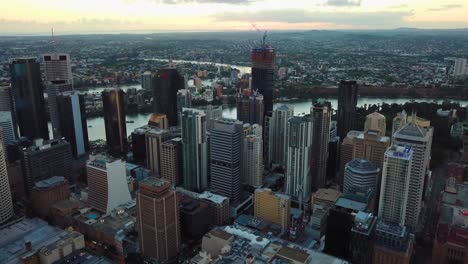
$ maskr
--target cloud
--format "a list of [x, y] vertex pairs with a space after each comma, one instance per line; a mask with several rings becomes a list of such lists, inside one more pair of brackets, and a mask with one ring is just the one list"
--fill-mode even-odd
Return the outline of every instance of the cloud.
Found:
[[360, 6], [362, 0], [326, 0], [328, 1], [324, 4], [326, 5], [331, 6]]
[[[206, 4], [228, 4], [232, 5], [249, 4], [256, 1], [257, 0], [145, 0], [148, 1], [153, 2], [159, 4], [166, 4], [170, 5], [185, 4], [195, 3]], [[130, 3], [134, 2], [134, 0], [126, 0], [126, 2]]]
[[214, 19], [219, 22], [229, 21], [252, 22], [271, 22], [294, 23], [329, 23], [337, 25], [363, 26], [382, 27], [387, 27], [385, 28], [403, 26], [405, 23], [404, 19], [413, 15], [413, 11], [400, 11], [388, 12], [384, 11], [376, 12], [329, 12], [309, 11], [301, 9], [290, 9], [288, 10], [268, 10], [248, 13], [246, 12], [227, 12], [216, 15]]
[[438, 11], [445, 11], [454, 9], [463, 7], [462, 5], [458, 4], [446, 4], [448, 5], [444, 5], [440, 7], [436, 8], [427, 9], [427, 11], [437, 12]]

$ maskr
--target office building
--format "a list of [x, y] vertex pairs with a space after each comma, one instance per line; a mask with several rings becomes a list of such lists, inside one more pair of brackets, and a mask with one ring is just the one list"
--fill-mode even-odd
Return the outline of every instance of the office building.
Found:
[[385, 136], [386, 132], [386, 121], [385, 116], [377, 112], [374, 112], [366, 116], [366, 118], [364, 126], [364, 131], [368, 131], [370, 130], [374, 131], [378, 131], [379, 136]]
[[223, 110], [222, 106], [214, 106], [210, 104], [210, 105], [205, 106], [201, 107], [197, 107], [196, 109], [205, 111], [204, 112], [206, 117], [206, 131], [209, 132], [213, 129], [215, 121], [222, 118], [222, 114]]
[[286, 155], [288, 147], [287, 137], [287, 133], [288, 121], [294, 114], [294, 109], [286, 105], [281, 105], [274, 110], [271, 118], [269, 124], [269, 160], [269, 164], [273, 163], [279, 165], [286, 166]]
[[183, 179], [183, 157], [182, 138], [173, 138], [173, 139], [163, 142], [161, 146], [161, 177], [169, 182], [174, 185], [179, 185]]
[[282, 232], [286, 231], [289, 227], [290, 221], [290, 207], [291, 201], [289, 196], [281, 193], [276, 193], [269, 189], [259, 188], [255, 190], [254, 203], [254, 216], [269, 221], [281, 226]]
[[181, 187], [176, 187], [177, 194], [178, 193], [192, 197], [192, 198], [202, 200], [209, 203], [211, 209], [212, 215], [212, 224], [216, 226], [222, 226], [228, 224], [230, 221], [230, 205], [229, 198], [216, 194], [206, 191], [199, 193], [187, 190]]
[[263, 171], [264, 167], [263, 160], [263, 143], [261, 135], [261, 131], [259, 135], [246, 135], [243, 140], [243, 177], [242, 182], [246, 184], [254, 187], [258, 187], [262, 186], [263, 182]]
[[312, 184], [311, 190], [315, 190], [326, 187], [327, 183], [327, 163], [329, 152], [330, 130], [330, 126], [332, 111], [330, 103], [326, 103], [322, 104], [315, 104], [311, 106], [310, 111], [313, 126], [312, 127], [313, 131], [312, 132], [311, 157], [310, 161]]
[[356, 186], [365, 188], [369, 189], [372, 188], [375, 192], [379, 188], [380, 190], [380, 186], [377, 186], [379, 178], [380, 169], [371, 162], [367, 160], [363, 159], [354, 159], [347, 163], [345, 167], [344, 178], [343, 193], [348, 193], [354, 185], [355, 188]]
[[372, 263], [379, 264], [390, 264], [394, 263], [405, 264], [409, 264], [413, 251], [414, 236], [410, 234], [408, 228], [404, 226], [400, 226], [378, 219], [376, 224], [375, 233], [374, 254]]
[[237, 120], [221, 119], [215, 122], [210, 138], [210, 160], [209, 158], [211, 173], [211, 187], [213, 192], [225, 196], [229, 198], [232, 203], [239, 201], [241, 197], [241, 181], [242, 165], [243, 131], [243, 123]]
[[256, 91], [253, 91], [252, 93], [244, 91], [239, 93], [236, 98], [237, 114], [237, 119], [245, 123], [263, 125], [264, 113], [264, 103], [263, 96]]
[[50, 219], [51, 215], [51, 209], [54, 204], [60, 201], [68, 200], [70, 197], [70, 190], [68, 182], [64, 177], [60, 176], [53, 176], [53, 177], [40, 181], [36, 182], [32, 190], [31, 196], [32, 206], [33, 212], [38, 216], [43, 219]]
[[89, 150], [89, 145], [87, 124], [86, 115], [85, 102], [84, 97], [77, 92], [71, 91], [73, 92], [67, 92], [60, 94], [57, 98], [57, 108], [59, 113], [60, 135], [70, 143], [73, 154], [75, 158], [85, 155]]
[[120, 89], [107, 89], [102, 92], [103, 109], [105, 126], [106, 136], [106, 141], [109, 153], [114, 156], [119, 157], [126, 155], [127, 151], [127, 142], [126, 119], [124, 100], [125, 93]]
[[401, 225], [405, 225], [405, 218], [407, 210], [410, 208], [408, 197], [413, 190], [410, 189], [411, 167], [414, 160], [414, 153], [411, 147], [402, 147], [393, 145], [385, 152], [385, 160], [383, 168], [379, 206], [379, 211], [378, 215], [381, 219]]
[[151, 128], [145, 132], [146, 151], [147, 163], [147, 167], [156, 175], [161, 175], [161, 165], [162, 147], [162, 143], [170, 139], [170, 135], [168, 130], [164, 129], [155, 128]]
[[407, 124], [407, 114], [405, 110], [404, 110], [401, 112], [397, 113], [392, 122], [392, 137], [394, 133]]
[[63, 92], [72, 91], [73, 89], [73, 79], [71, 69], [70, 55], [63, 53], [50, 53], [42, 55], [45, 77], [45, 85], [47, 93], [47, 99], [54, 138], [59, 138], [62, 136], [60, 132], [60, 113], [57, 107], [57, 103], [56, 99], [59, 94]]
[[467, 59], [465, 58], [456, 58], [455, 61], [453, 71], [453, 76], [459, 76], [468, 75]]
[[141, 164], [147, 164], [146, 141], [146, 131], [147, 131], [153, 128], [149, 127], [151, 126], [145, 125], [144, 126], [136, 128], [131, 134], [131, 148], [133, 156], [133, 161], [134, 161]]
[[369, 161], [381, 169], [383, 165], [385, 152], [390, 145], [390, 137], [385, 137], [379, 136], [379, 132], [370, 130], [363, 132], [359, 131], [351, 130], [343, 141], [341, 145], [340, 154], [340, 178], [341, 183], [343, 180], [345, 169], [345, 165], [349, 162], [354, 159], [364, 159]]
[[187, 108], [183, 110], [181, 117], [183, 156], [183, 180], [185, 189], [192, 191], [200, 191], [206, 189], [208, 186], [207, 171], [207, 165], [208, 161], [207, 152], [206, 123], [206, 114], [201, 110]]
[[148, 122], [148, 126], [157, 128], [162, 129], [168, 129], [169, 127], [169, 125], [167, 117], [165, 114], [157, 113], [152, 113], [150, 117]]
[[338, 136], [342, 139], [344, 139], [349, 131], [353, 128], [356, 116], [356, 109], [358, 93], [358, 86], [356, 81], [341, 81], [338, 90], [338, 110], [337, 114], [338, 128]]
[[183, 108], [191, 108], [192, 106], [192, 95], [190, 90], [186, 89], [179, 89], [177, 93], [177, 113], [181, 113]]
[[104, 214], [108, 214], [119, 206], [127, 203], [132, 200], [128, 189], [126, 173], [126, 162], [119, 159], [115, 159], [109, 156], [101, 155], [94, 157], [87, 163], [87, 179], [89, 191], [88, 192], [88, 205], [93, 208]]
[[336, 136], [337, 137], [330, 138], [329, 145], [329, 154], [327, 162], [327, 181], [333, 181], [337, 179], [337, 175], [339, 168], [340, 143], [340, 139]]
[[11, 193], [6, 161], [6, 157], [7, 155], [5, 145], [2, 143], [3, 141], [1, 130], [0, 127], [0, 225], [4, 224], [7, 221], [14, 215], [13, 208], [12, 195]]
[[297, 200], [301, 204], [306, 202], [309, 200], [311, 193], [311, 186], [312, 186], [310, 174], [310, 155], [312, 124], [309, 118], [295, 116], [290, 118], [287, 124], [287, 132], [288, 136], [287, 141], [287, 147], [286, 151], [287, 155], [286, 164], [286, 193], [291, 196], [293, 200]]
[[15, 117], [20, 131], [20, 135], [26, 137], [30, 140], [33, 140], [38, 138], [49, 139], [49, 134], [47, 124], [47, 120], [44, 95], [44, 89], [41, 77], [40, 65], [35, 58], [20, 58], [11, 61], [10, 66], [11, 83], [14, 95], [15, 109], [16, 113]]
[[71, 182], [74, 182], [72, 168], [73, 158], [70, 145], [67, 141], [55, 139], [46, 141], [40, 140], [36, 140], [34, 145], [22, 150], [22, 162], [24, 179], [27, 193], [30, 194], [36, 182], [47, 179], [53, 176], [62, 176]]
[[157, 73], [153, 75], [152, 84], [151, 82], [153, 93], [153, 112], [158, 113], [162, 113], [166, 115], [169, 122], [169, 126], [175, 126], [178, 124], [177, 107], [177, 91], [185, 88], [184, 79], [175, 68], [158, 69]]
[[3, 143], [5, 147], [13, 143], [16, 139], [16, 134], [14, 125], [13, 121], [12, 112], [6, 111], [0, 111], [0, 127], [2, 134], [3, 132], [2, 140], [3, 138]]
[[152, 177], [148, 177], [140, 182], [140, 189], [137, 194], [137, 215], [138, 231], [142, 253], [144, 257], [151, 258], [161, 262], [176, 259], [181, 246], [179, 219], [179, 212], [176, 193], [169, 182], [165, 180]]
[[140, 79], [142, 89], [147, 90], [151, 90], [152, 74], [152, 72], [148, 71], [146, 71], [141, 74], [141, 81]]
[[275, 52], [274, 48], [270, 46], [265, 43], [265, 39], [264, 38], [261, 45], [252, 49], [251, 54], [252, 69], [251, 74], [251, 90], [255, 90], [262, 94], [264, 98], [264, 115], [268, 112], [273, 110], [274, 89], [275, 69]]
[[[14, 101], [14, 97], [13, 92], [11, 87], [7, 86], [0, 86], [0, 113], [5, 112], [10, 113], [5, 115], [10, 116], [11, 116], [11, 120], [13, 129], [14, 137], [16, 140], [18, 137], [18, 128], [16, 118], [15, 106]], [[0, 118], [1, 122], [5, 122], [4, 118], [8, 118], [8, 117], [3, 116], [3, 118]], [[9, 140], [4, 139], [7, 141]]]
[[212, 226], [213, 216], [213, 212], [208, 201], [187, 195], [177, 191], [178, 202], [179, 206], [180, 221], [180, 225], [181, 235], [183, 239], [190, 241], [199, 241], [210, 230]]
[[375, 235], [375, 230], [377, 221], [377, 217], [369, 213], [359, 211], [356, 215], [354, 219], [354, 223], [351, 230], [350, 247], [350, 258], [352, 263], [373, 264], [373, 254]]
[[426, 175], [428, 171], [430, 159], [433, 134], [433, 128], [423, 128], [414, 123], [415, 117], [409, 123], [395, 133], [392, 138], [392, 144], [400, 146], [409, 146], [413, 151], [413, 159], [410, 170], [409, 189], [410, 191], [408, 195], [408, 206], [406, 212], [405, 224], [411, 228], [415, 228], [418, 226], [421, 209], [421, 203], [423, 196]]

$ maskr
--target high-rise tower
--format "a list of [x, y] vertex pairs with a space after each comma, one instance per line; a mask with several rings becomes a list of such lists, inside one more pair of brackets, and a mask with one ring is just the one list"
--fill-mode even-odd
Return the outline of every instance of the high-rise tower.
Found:
[[70, 143], [73, 154], [75, 158], [85, 155], [89, 150], [89, 145], [87, 125], [85, 105], [84, 97], [77, 92], [72, 91], [61, 93], [57, 98], [57, 109], [59, 113], [59, 125], [61, 136], [63, 137]]
[[243, 156], [244, 160], [243, 165], [243, 182], [251, 186], [258, 187], [262, 186], [263, 182], [263, 168], [264, 170], [263, 161], [263, 146], [262, 135], [247, 135], [243, 141]]
[[312, 182], [311, 184], [310, 165], [310, 152], [312, 133], [312, 124], [310, 118], [294, 116], [290, 118], [287, 124], [287, 146], [286, 185], [286, 193], [290, 195], [293, 200], [297, 200], [302, 204], [310, 199]]
[[406, 211], [405, 224], [413, 228], [417, 227], [419, 223], [419, 216], [421, 211], [422, 201], [426, 175], [428, 171], [429, 167], [430, 158], [433, 134], [433, 128], [431, 127], [426, 129], [415, 124], [415, 115], [412, 121], [400, 129], [393, 135], [392, 142], [393, 145], [404, 146], [410, 146], [413, 151], [413, 160], [410, 167], [409, 186], [408, 203], [408, 207]]
[[162, 113], [166, 115], [168, 119], [170, 126], [175, 126], [178, 124], [177, 105], [177, 96], [178, 90], [184, 89], [184, 79], [175, 68], [167, 68], [158, 70], [156, 74], [154, 75], [151, 83], [153, 92], [153, 112], [158, 113]]
[[315, 190], [326, 187], [327, 179], [327, 168], [328, 150], [330, 138], [330, 126], [332, 111], [330, 102], [323, 104], [313, 104], [310, 110], [313, 125], [311, 155], [311, 164], [312, 190]]
[[24, 136], [31, 140], [37, 139], [38, 138], [49, 139], [49, 137], [45, 107], [44, 90], [41, 78], [40, 66], [35, 58], [22, 58], [12, 60], [10, 64], [11, 83], [13, 90], [16, 112], [16, 118], [21, 136]]
[[3, 143], [2, 132], [0, 127], [0, 225], [4, 223], [8, 220], [13, 216], [13, 205], [8, 176], [7, 170], [6, 159], [6, 151], [5, 147]]
[[254, 124], [258, 124], [263, 126], [264, 114], [264, 97], [256, 92], [251, 93], [253, 94], [247, 94], [239, 93], [236, 98], [237, 112], [237, 119], [245, 123]]
[[[5, 132], [5, 129], [10, 130], [10, 124], [11, 128], [12, 136], [13, 140], [18, 138], [18, 129], [17, 125], [15, 107], [12, 88], [8, 86], [2, 86], [0, 89], [0, 115], [3, 115], [0, 118], [0, 122], [2, 122], [2, 126], [9, 126], [6, 128], [4, 127], [4, 134], [8, 133], [10, 132]], [[8, 140], [6, 136], [4, 137], [5, 142], [9, 142], [9, 138]]]
[[353, 125], [355, 121], [356, 115], [356, 109], [358, 93], [358, 86], [356, 81], [341, 81], [338, 90], [338, 110], [337, 114], [338, 128], [338, 136], [342, 139], [344, 139], [349, 131], [353, 129]]
[[252, 90], [257, 90], [264, 96], [265, 112], [266, 113], [273, 110], [273, 94], [274, 90], [275, 70], [275, 52], [274, 48], [269, 45], [265, 44], [265, 35], [262, 42], [260, 46], [253, 48], [251, 52], [252, 72], [252, 83], [251, 81]]
[[286, 105], [281, 105], [275, 109], [269, 123], [269, 163], [273, 163], [281, 165], [284, 167], [286, 164], [287, 142], [287, 132], [288, 120], [293, 116], [294, 112], [293, 108]]
[[228, 197], [233, 202], [239, 201], [241, 197], [241, 181], [242, 159], [243, 129], [243, 123], [237, 120], [223, 119], [216, 121], [210, 137], [210, 155], [209, 159], [211, 171], [211, 186], [213, 192]]
[[184, 185], [185, 189], [193, 191], [200, 191], [208, 187], [207, 170], [207, 165], [208, 161], [207, 152], [206, 125], [206, 117], [204, 111], [195, 109], [184, 108], [181, 115], [182, 140], [183, 150], [183, 165]]
[[171, 188], [171, 183], [165, 180], [152, 177], [148, 177], [139, 183], [140, 187], [136, 197], [137, 207], [137, 214], [138, 230], [142, 254], [146, 257], [155, 259], [163, 263], [166, 261], [176, 258], [181, 246], [178, 203], [175, 190]]
[[108, 89], [102, 92], [102, 96], [104, 117], [105, 124], [106, 138], [107, 145], [109, 153], [114, 156], [124, 156], [127, 152], [127, 142], [126, 119], [124, 101], [124, 92], [120, 89]]
[[52, 125], [54, 139], [62, 136], [60, 129], [60, 113], [57, 107], [57, 103], [56, 99], [59, 94], [63, 92], [72, 91], [73, 89], [73, 80], [71, 68], [71, 63], [69, 54], [63, 53], [49, 53], [42, 56], [45, 75], [45, 86], [48, 97], [47, 98], [49, 108], [49, 112]]
[[382, 179], [379, 206], [379, 211], [378, 216], [384, 220], [399, 224], [401, 226], [406, 224], [405, 219], [408, 210], [410, 210], [408, 195], [413, 191], [410, 188], [411, 170], [412, 162], [414, 161], [413, 150], [409, 147], [402, 147], [393, 145], [385, 152], [385, 161], [383, 167]]
[[385, 136], [386, 132], [386, 120], [385, 116], [377, 112], [374, 112], [366, 116], [366, 118], [364, 126], [364, 131], [370, 131], [368, 130], [378, 131], [380, 136]]

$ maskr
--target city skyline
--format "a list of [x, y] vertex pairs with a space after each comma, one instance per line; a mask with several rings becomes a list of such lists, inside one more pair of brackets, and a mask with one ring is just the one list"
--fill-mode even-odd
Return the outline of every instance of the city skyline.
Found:
[[69, 1], [46, 0], [42, 1], [22, 0], [2, 4], [2, 8], [5, 12], [0, 17], [0, 35], [43, 34], [49, 33], [52, 26], [59, 34], [76, 33], [106, 32], [111, 33], [138, 31], [154, 32], [189, 31], [241, 31], [252, 30], [256, 27], [263, 30], [351, 29], [389, 29], [403, 27], [413, 27], [430, 29], [467, 27], [468, 19], [464, 14], [468, 11], [468, 6], [461, 0], [447, 2], [439, 0], [428, 3], [418, 0], [375, 1], [363, 0], [295, 0], [286, 2], [273, 0], [109, 0], [96, 2], [91, 0]]

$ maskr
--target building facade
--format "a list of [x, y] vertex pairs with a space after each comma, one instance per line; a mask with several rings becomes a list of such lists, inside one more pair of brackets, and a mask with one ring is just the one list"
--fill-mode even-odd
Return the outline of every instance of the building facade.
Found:
[[269, 164], [273, 163], [279, 165], [286, 166], [286, 154], [288, 146], [287, 139], [287, 134], [288, 120], [294, 115], [294, 111], [291, 107], [284, 105], [277, 107], [273, 112], [269, 124]]
[[246, 93], [239, 93], [236, 98], [237, 114], [237, 119], [245, 123], [263, 125], [264, 113], [264, 103], [263, 96], [255, 91], [251, 93], [250, 92]]
[[366, 118], [364, 126], [364, 131], [370, 131], [368, 130], [378, 131], [379, 136], [385, 136], [386, 132], [386, 121], [385, 116], [377, 112], [374, 112], [366, 116]]
[[183, 179], [183, 157], [182, 138], [175, 138], [164, 142], [161, 146], [161, 177], [169, 182], [174, 185], [179, 185]]
[[289, 226], [290, 222], [290, 206], [291, 204], [290, 197], [287, 195], [279, 193], [275, 193], [270, 189], [259, 188], [255, 190], [254, 203], [254, 213], [255, 217], [261, 218], [272, 222], [281, 226], [283, 232], [287, 230]]
[[327, 163], [329, 152], [330, 130], [330, 126], [332, 111], [330, 102], [323, 104], [316, 104], [312, 105], [310, 112], [313, 124], [311, 153], [311, 163], [312, 190], [315, 190], [326, 187], [327, 181]]
[[356, 81], [341, 81], [341, 82], [338, 88], [338, 110], [337, 114], [338, 128], [338, 136], [342, 139], [344, 139], [349, 131], [353, 128], [356, 116], [356, 109], [358, 93], [358, 86]]
[[14, 215], [12, 197], [8, 175], [6, 160], [6, 155], [7, 155], [5, 147], [3, 143], [1, 128], [0, 129], [0, 225], [4, 224], [7, 221]]
[[153, 93], [153, 113], [162, 113], [166, 115], [169, 122], [169, 126], [175, 126], [178, 124], [177, 107], [177, 96], [178, 90], [185, 89], [184, 79], [175, 68], [165, 68], [157, 71], [153, 76], [152, 83], [151, 82]]
[[252, 77], [251, 82], [251, 86], [252, 90], [255, 90], [262, 94], [264, 98], [264, 109], [265, 113], [273, 110], [274, 87], [275, 75], [275, 52], [274, 48], [264, 43], [261, 45], [252, 49], [251, 54], [252, 69], [251, 73]]
[[343, 193], [348, 193], [353, 186], [361, 187], [369, 189], [371, 188], [375, 191], [381, 186], [377, 186], [379, 178], [380, 169], [371, 162], [367, 160], [363, 159], [354, 159], [347, 163], [345, 167]]
[[248, 135], [244, 137], [243, 144], [243, 156], [244, 160], [243, 165], [243, 183], [247, 184], [251, 186], [258, 187], [262, 186], [263, 182], [263, 171], [264, 167], [263, 160], [263, 142], [261, 136], [257, 135]]
[[109, 153], [114, 156], [119, 157], [126, 155], [128, 146], [127, 142], [126, 119], [124, 100], [125, 93], [120, 89], [107, 89], [102, 92], [102, 96], [104, 117], [106, 136], [106, 141]]
[[164, 129], [155, 128], [151, 128], [145, 132], [146, 152], [147, 162], [147, 166], [154, 174], [159, 175], [161, 174], [161, 166], [162, 148], [162, 144], [166, 141], [170, 139], [170, 135], [168, 130]]

